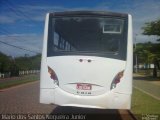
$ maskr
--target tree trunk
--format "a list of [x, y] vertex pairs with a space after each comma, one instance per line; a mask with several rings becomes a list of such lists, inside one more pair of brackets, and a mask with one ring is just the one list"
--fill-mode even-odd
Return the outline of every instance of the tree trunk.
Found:
[[153, 60], [154, 64], [153, 75], [153, 77], [157, 77], [157, 71], [158, 73], [157, 69], [160, 69], [160, 67], [159, 62], [157, 58], [154, 58], [154, 62]]
[[153, 77], [157, 77], [157, 68], [155, 62], [154, 64], [153, 73]]

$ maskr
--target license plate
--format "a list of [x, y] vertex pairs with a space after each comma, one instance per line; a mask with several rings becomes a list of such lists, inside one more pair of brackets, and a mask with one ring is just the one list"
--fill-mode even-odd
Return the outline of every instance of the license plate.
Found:
[[91, 90], [92, 89], [92, 85], [91, 84], [87, 84], [79, 83], [77, 85], [77, 89], [80, 90]]

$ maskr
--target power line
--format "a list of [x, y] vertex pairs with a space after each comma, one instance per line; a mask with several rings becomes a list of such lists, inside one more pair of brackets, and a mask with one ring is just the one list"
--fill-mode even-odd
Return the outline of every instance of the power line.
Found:
[[[21, 49], [26, 51], [35, 52], [33, 53], [38, 53], [38, 52], [30, 50], [28, 50], [24, 48], [22, 48], [18, 46], [12, 45], [8, 43], [1, 41], [0, 42], [1, 43], [2, 43], [6, 45], [8, 45], [12, 47], [17, 47], [15, 48]], [[18, 37], [14, 36], [6, 35], [4, 36], [10, 37], [14, 40], [18, 40], [18, 41], [20, 40], [16, 38]], [[0, 31], [0, 33], [10, 34], [8, 31], [3, 28], [1, 29], [4, 31]], [[39, 53], [41, 53], [40, 51]]]
[[[10, 10], [16, 14], [18, 16], [20, 16], [27, 19], [24, 20], [27, 20], [27, 23], [29, 19], [31, 21], [29, 22], [35, 23], [35, 21], [34, 21], [30, 18], [31, 17], [27, 15], [18, 9], [14, 9], [15, 5], [11, 2], [7, 1], [7, 3], [5, 2], [3, 3], [6, 3], [5, 6], [6, 4], [9, 9]], [[17, 48], [23, 50], [36, 53], [41, 53], [39, 52], [38, 52], [30, 50], [17, 46], [11, 44], [1, 41], [0, 42], [1, 43], [2, 43], [9, 46]], [[10, 34], [10, 31], [9, 33], [7, 29], [6, 31], [3, 27], [3, 30], [1, 27], [2, 32], [1, 30], [0, 32], [6, 34]], [[8, 37], [15, 37], [13, 36], [5, 35]], [[19, 39], [13, 38], [11, 38], [17, 40]]]
[[2, 43], [6, 45], [14, 47], [18, 49], [20, 49], [31, 52], [39, 54], [41, 52], [32, 51], [18, 46], [12, 45], [2, 41], [0, 41], [0, 43]]
[[33, 19], [32, 21], [32, 18], [25, 13], [20, 10], [18, 10], [20, 9], [16, 7], [15, 4], [14, 4], [10, 1], [6, 1], [6, 4], [10, 10], [16, 14], [18, 16], [23, 17], [26, 22], [31, 22], [35, 24], [36, 23]]

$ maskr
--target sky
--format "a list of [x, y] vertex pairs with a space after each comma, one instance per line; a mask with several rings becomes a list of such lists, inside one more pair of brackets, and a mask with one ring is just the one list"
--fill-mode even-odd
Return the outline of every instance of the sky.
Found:
[[142, 42], [142, 43], [150, 41], [151, 42], [156, 42], [157, 36], [147, 36], [142, 34], [143, 30], [142, 29], [146, 22], [156, 21], [154, 20], [160, 19], [160, 0], [0, 0], [0, 52], [7, 54], [9, 56], [15, 57], [27, 55], [31, 56], [42, 52], [42, 46], [44, 29], [44, 25], [46, 13], [51, 12], [58, 11], [81, 10], [89, 10], [104, 11], [108, 11], [124, 13], [128, 13], [132, 15], [133, 19], [133, 33], [134, 43], [136, 40], [136, 43]]

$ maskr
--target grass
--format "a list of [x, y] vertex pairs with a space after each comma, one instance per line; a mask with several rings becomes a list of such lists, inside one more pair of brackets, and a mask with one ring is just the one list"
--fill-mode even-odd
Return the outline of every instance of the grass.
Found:
[[148, 114], [157, 115], [155, 114], [159, 115], [160, 113], [160, 100], [158, 100], [138, 90], [134, 88], [133, 90], [132, 101], [132, 105], [131, 110], [134, 115], [139, 119], [142, 119], [142, 116]]
[[30, 76], [21, 77], [19, 80], [19, 78], [15, 80], [5, 81], [7, 82], [0, 83], [0, 89], [8, 88], [14, 86], [26, 83], [35, 81], [39, 80], [39, 75], [28, 75]]
[[[158, 81], [153, 81], [152, 84], [159, 85], [160, 87], [160, 77]], [[159, 90], [159, 92], [160, 92], [160, 91]]]

